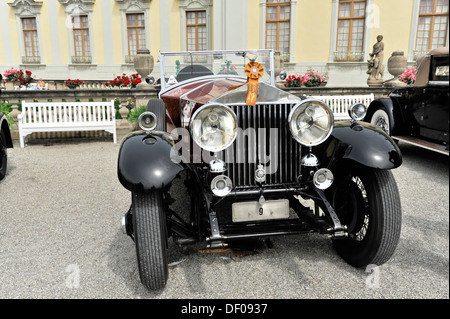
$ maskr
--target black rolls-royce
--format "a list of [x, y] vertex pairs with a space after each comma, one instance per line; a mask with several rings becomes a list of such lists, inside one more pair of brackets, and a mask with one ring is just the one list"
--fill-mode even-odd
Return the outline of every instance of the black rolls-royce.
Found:
[[[321, 100], [296, 96], [275, 87], [275, 70], [279, 70], [272, 50], [214, 51], [160, 53], [161, 89], [158, 99], [150, 100], [139, 120], [140, 131], [129, 134], [122, 142], [118, 157], [118, 179], [131, 195], [130, 209], [121, 220], [123, 229], [135, 242], [141, 282], [149, 289], [159, 289], [165, 286], [169, 274], [167, 254], [169, 236], [179, 245], [204, 244], [207, 249], [220, 249], [244, 239], [284, 235], [295, 235], [317, 232], [330, 237], [338, 253], [352, 266], [361, 267], [371, 264], [382, 265], [392, 256], [399, 240], [401, 225], [401, 208], [399, 192], [391, 171], [402, 164], [402, 155], [397, 145], [386, 133], [375, 126], [359, 121], [364, 117], [366, 108], [360, 103], [349, 108], [350, 120], [335, 122], [332, 110]], [[176, 180], [182, 180], [189, 198], [190, 212], [187, 216], [179, 213], [171, 187]]]

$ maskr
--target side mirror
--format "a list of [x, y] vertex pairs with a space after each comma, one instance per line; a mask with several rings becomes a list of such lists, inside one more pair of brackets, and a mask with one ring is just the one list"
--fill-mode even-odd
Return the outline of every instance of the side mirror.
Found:
[[287, 78], [287, 74], [285, 70], [284, 70], [280, 72], [279, 76], [281, 80], [285, 80]]

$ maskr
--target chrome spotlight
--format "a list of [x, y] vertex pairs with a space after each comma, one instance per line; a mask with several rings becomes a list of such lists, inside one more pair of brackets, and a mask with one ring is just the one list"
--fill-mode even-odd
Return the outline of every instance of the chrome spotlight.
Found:
[[231, 179], [227, 176], [223, 175], [218, 175], [212, 180], [211, 185], [211, 190], [215, 196], [223, 197], [227, 195], [231, 192], [232, 188], [232, 183]]
[[351, 118], [356, 121], [362, 120], [365, 117], [366, 113], [367, 110], [365, 105], [361, 103], [356, 103], [352, 105], [351, 105], [348, 110], [348, 113]]
[[313, 177], [313, 182], [316, 188], [321, 189], [325, 189], [329, 188], [332, 184], [334, 179], [334, 177], [332, 173], [329, 169], [323, 168], [322, 168], [315, 172], [315, 173]]
[[139, 116], [138, 120], [138, 124], [141, 129], [147, 132], [149, 132], [155, 129], [157, 125], [157, 118], [155, 114], [151, 112], [144, 112]]

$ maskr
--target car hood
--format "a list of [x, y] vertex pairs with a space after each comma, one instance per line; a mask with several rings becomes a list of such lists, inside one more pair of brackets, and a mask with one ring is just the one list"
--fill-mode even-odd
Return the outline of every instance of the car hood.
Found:
[[[161, 95], [162, 98], [178, 99], [182, 100], [193, 101], [200, 104], [205, 104], [211, 102], [215, 102], [225, 104], [238, 104], [245, 103], [247, 93], [248, 85], [245, 78], [239, 77], [213, 77], [200, 79], [180, 84], [168, 90]], [[291, 94], [261, 81], [258, 86], [258, 92], [257, 103], [294, 103], [300, 101], [300, 97]]]

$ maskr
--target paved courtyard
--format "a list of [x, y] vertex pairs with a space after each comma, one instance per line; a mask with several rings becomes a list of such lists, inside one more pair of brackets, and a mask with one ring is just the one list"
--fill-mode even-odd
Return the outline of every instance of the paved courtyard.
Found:
[[392, 259], [373, 273], [349, 266], [336, 253], [327, 237], [319, 234], [273, 238], [271, 248], [265, 247], [257, 254], [234, 259], [214, 254], [191, 253], [170, 243], [169, 258], [170, 265], [168, 285], [163, 291], [147, 292], [140, 284], [133, 241], [121, 232], [120, 218], [129, 209], [130, 195], [119, 183], [116, 175], [119, 144], [114, 144], [109, 140], [58, 142], [50, 144], [34, 144], [22, 149], [17, 146], [8, 152], [8, 174], [0, 184], [0, 298], [194, 298], [210, 299], [221, 298], [301, 298], [373, 298], [377, 299], [408, 298], [449, 298], [449, 158], [445, 156], [400, 143], [405, 163], [394, 171], [402, 199], [403, 225], [400, 243]]

